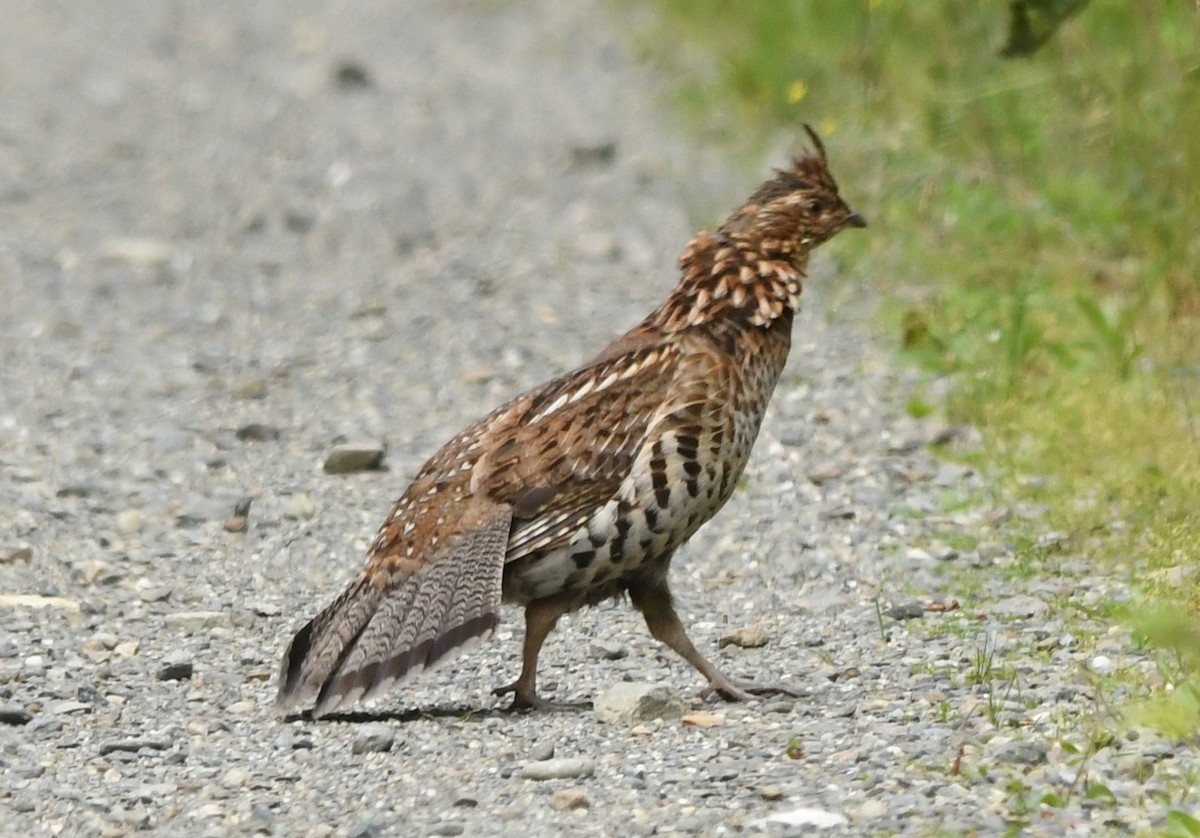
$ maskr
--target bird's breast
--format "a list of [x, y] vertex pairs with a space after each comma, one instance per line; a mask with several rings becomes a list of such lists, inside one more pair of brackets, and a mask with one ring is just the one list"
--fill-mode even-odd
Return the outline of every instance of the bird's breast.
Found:
[[545, 553], [526, 556], [505, 567], [504, 598], [522, 603], [566, 591], [578, 591], [581, 605], [622, 593], [621, 579], [649, 563], [670, 555], [719, 510], [731, 496], [750, 456], [769, 399], [787, 358], [787, 340], [766, 340], [737, 357], [724, 352], [703, 352], [685, 362], [630, 469], [614, 496], [595, 509], [564, 546]]

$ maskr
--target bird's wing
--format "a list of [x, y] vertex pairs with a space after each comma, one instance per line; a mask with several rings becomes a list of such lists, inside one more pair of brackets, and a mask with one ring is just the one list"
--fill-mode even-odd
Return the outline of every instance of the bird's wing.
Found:
[[499, 422], [492, 423], [481, 445], [483, 454], [473, 469], [473, 491], [513, 508], [513, 524], [508, 543], [507, 561], [564, 545], [592, 514], [614, 497], [631, 469], [662, 406], [677, 366], [676, 350], [668, 345], [641, 346], [570, 373], [535, 394]]
[[276, 707], [286, 713], [315, 700], [314, 715], [325, 715], [379, 693], [411, 674], [441, 661], [468, 641], [491, 634], [498, 622], [504, 563], [518, 556], [563, 544], [593, 512], [614, 496], [630, 469], [660, 405], [676, 364], [675, 350], [660, 345], [629, 343], [628, 351], [611, 354], [519, 397], [458, 434], [425, 464], [380, 529], [364, 572], [347, 590], [296, 634], [282, 662]]

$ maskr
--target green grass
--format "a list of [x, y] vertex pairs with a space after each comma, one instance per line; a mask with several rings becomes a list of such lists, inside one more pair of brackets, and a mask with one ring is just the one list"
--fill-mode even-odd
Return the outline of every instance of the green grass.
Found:
[[[683, 109], [702, 133], [752, 157], [764, 148], [801, 147], [799, 124], [810, 121], [823, 135], [845, 198], [871, 221], [867, 235], [839, 239], [834, 249], [850, 274], [868, 278], [884, 302], [881, 316], [898, 349], [913, 361], [956, 382], [946, 413], [984, 430], [988, 473], [997, 473], [1002, 497], [1049, 505], [1048, 527], [1068, 533], [1066, 548], [1134, 581], [1144, 598], [1127, 618], [1173, 665], [1176, 702], [1200, 695], [1200, 662], [1177, 645], [1200, 632], [1200, 261], [1200, 16], [1192, 3], [1092, 0], [1026, 59], [1000, 57], [1008, 35], [1008, 3], [776, 0], [732, 4], [709, 0], [658, 0], [659, 24], [642, 44], [646, 55], [677, 75]], [[1149, 705], [1147, 716], [1200, 721], [1192, 705], [1164, 707]], [[1053, 561], [1025, 542], [1017, 555], [1033, 568]], [[921, 417], [935, 407], [913, 398], [906, 410]], [[1191, 630], [1152, 630], [1165, 621]]]

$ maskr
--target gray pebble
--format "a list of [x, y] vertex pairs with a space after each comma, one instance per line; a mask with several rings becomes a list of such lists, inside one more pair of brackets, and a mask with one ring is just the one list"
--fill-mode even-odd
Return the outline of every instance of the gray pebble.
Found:
[[313, 749], [313, 743], [311, 739], [303, 736], [299, 736], [289, 731], [286, 731], [278, 736], [274, 742], [274, 747], [278, 750], [290, 750]]
[[13, 704], [0, 704], [0, 724], [5, 724], [15, 726], [26, 725], [33, 719], [33, 715], [29, 710], [22, 706]]
[[1045, 615], [1049, 610], [1049, 605], [1042, 600], [1028, 595], [1019, 594], [988, 605], [987, 610], [991, 615], [1019, 618], [1027, 618]]
[[584, 758], [558, 758], [526, 763], [521, 770], [521, 776], [527, 779], [539, 781], [559, 779], [580, 778], [590, 777], [594, 774], [595, 766], [592, 760]]
[[167, 739], [143, 738], [120, 739], [101, 744], [99, 751], [102, 756], [121, 752], [128, 753], [155, 752], [169, 750], [174, 743]]
[[234, 434], [239, 441], [255, 442], [265, 442], [279, 439], [281, 435], [278, 428], [264, 423], [252, 422], [239, 427]]
[[562, 811], [585, 809], [590, 808], [591, 802], [583, 790], [574, 788], [557, 790], [551, 798], [551, 808]]
[[884, 611], [886, 616], [896, 620], [907, 620], [920, 618], [924, 616], [925, 612], [924, 603], [919, 600], [908, 600], [903, 602], [894, 604]]
[[209, 629], [228, 621], [225, 612], [211, 611], [182, 611], [167, 614], [164, 618], [166, 625], [170, 627], [193, 631], [203, 629]]
[[391, 750], [396, 740], [396, 732], [390, 725], [379, 723], [370, 723], [357, 730], [351, 745], [352, 753], [359, 754], [377, 752], [386, 752]]
[[33, 556], [33, 551], [31, 547], [27, 546], [0, 549], [0, 564], [20, 562], [27, 562], [31, 560]]
[[599, 721], [625, 723], [658, 719], [676, 719], [682, 717], [686, 708], [683, 701], [667, 687], [651, 683], [621, 682], [612, 686], [595, 699], [594, 712]]
[[194, 665], [190, 655], [185, 652], [173, 652], [164, 659], [157, 672], [158, 679], [162, 681], [178, 681], [191, 679], [194, 671]]
[[598, 639], [593, 639], [589, 645], [589, 650], [593, 657], [605, 660], [617, 660], [625, 658], [627, 654], [627, 650], [621, 645]]
[[995, 757], [999, 762], [1033, 765], [1045, 762], [1047, 757], [1047, 749], [1045, 745], [1039, 742], [1011, 742], [1000, 747], [995, 753]]
[[325, 472], [331, 474], [342, 474], [379, 469], [387, 450], [382, 444], [366, 442], [364, 443], [341, 444], [334, 447], [326, 455], [323, 466]]

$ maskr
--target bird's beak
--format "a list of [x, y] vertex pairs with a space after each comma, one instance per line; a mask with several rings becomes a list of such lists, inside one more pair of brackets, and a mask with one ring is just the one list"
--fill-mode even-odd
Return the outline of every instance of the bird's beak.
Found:
[[858, 212], [851, 212], [843, 221], [843, 227], [866, 228], [868, 225], [865, 219], [864, 219]]

